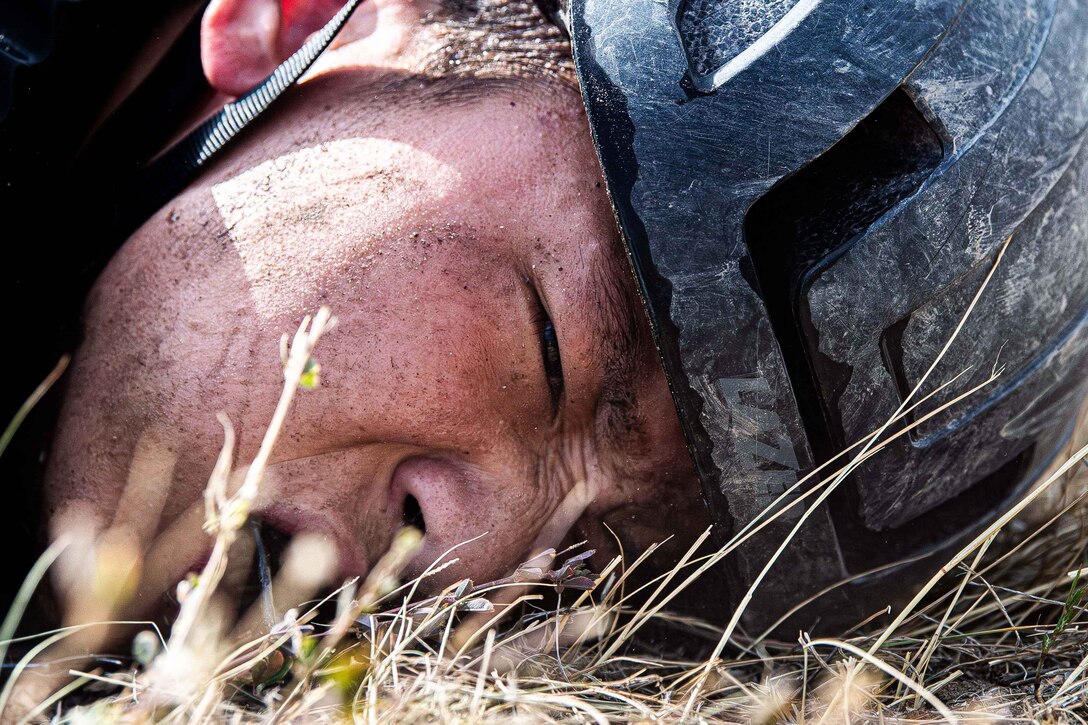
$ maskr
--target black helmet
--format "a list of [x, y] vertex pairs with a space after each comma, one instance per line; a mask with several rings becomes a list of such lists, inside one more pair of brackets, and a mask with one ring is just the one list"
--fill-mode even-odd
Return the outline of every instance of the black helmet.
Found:
[[[848, 621], [886, 606], [911, 572], [996, 517], [1057, 455], [1085, 398], [1088, 318], [1088, 4], [1067, 0], [575, 0], [566, 13], [595, 142], [708, 504], [725, 537], [752, 521], [815, 467], [886, 425], [926, 375], [1004, 249], [1003, 258], [976, 306], [918, 394], [923, 396], [968, 370], [884, 432], [904, 432], [850, 475], [808, 519], [768, 574], [748, 611], [749, 625], [762, 628], [805, 598], [823, 592], [803, 621]], [[743, 595], [814, 497], [786, 512], [729, 560], [730, 594]], [[964, 401], [925, 420], [926, 413], [987, 379], [998, 363], [1005, 373]], [[785, 498], [795, 498], [824, 477], [818, 473]]]
[[[568, 27], [596, 146], [692, 454], [722, 540], [801, 496], [824, 476], [810, 472], [875, 431], [900, 434], [857, 468], [818, 509], [803, 515], [814, 496], [790, 508], [727, 561], [730, 594], [739, 599], [803, 516], [803, 524], [758, 590], [747, 622], [760, 629], [806, 598], [819, 594], [800, 622], [846, 623], [882, 607], [938, 555], [985, 524], [1052, 462], [1071, 434], [1074, 418], [1088, 391], [1088, 84], [1088, 5], [1074, 0], [576, 0], [537, 0], [551, 20]], [[118, 238], [184, 185], [208, 159], [306, 69], [361, 0], [349, 0], [333, 20], [253, 92], [226, 107], [129, 183], [134, 208], [118, 209], [112, 221]], [[997, 363], [1006, 372], [962, 403], [931, 417], [929, 412], [986, 380]], [[952, 345], [943, 350], [1002, 252], [1001, 262]], [[921, 382], [926, 402], [885, 427]], [[180, 61], [193, 54], [196, 21], [177, 47]]]

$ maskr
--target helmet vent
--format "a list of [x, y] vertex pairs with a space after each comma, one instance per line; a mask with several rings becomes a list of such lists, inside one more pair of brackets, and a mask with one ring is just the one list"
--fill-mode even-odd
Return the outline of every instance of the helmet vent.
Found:
[[812, 450], [818, 460], [826, 460], [845, 444], [836, 400], [852, 374], [851, 369], [820, 354], [818, 336], [810, 320], [806, 298], [812, 281], [829, 264], [897, 204], [916, 191], [944, 158], [942, 140], [905, 91], [899, 88], [822, 155], [782, 181], [751, 206], [745, 221], [745, 234], [756, 283], [778, 339]]
[[715, 73], [772, 29], [797, 4], [799, 0], [682, 0], [677, 8], [675, 23], [695, 85], [702, 91], [713, 90]]

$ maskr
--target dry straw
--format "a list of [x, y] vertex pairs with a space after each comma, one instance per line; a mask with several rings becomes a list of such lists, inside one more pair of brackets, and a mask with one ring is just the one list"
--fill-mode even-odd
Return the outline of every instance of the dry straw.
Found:
[[[995, 382], [1001, 371], [931, 410], [923, 408], [958, 377], [921, 396], [923, 380], [886, 425], [823, 467], [718, 548], [708, 551], [708, 530], [665, 573], [639, 577], [659, 547], [651, 547], [630, 561], [619, 556], [591, 574], [583, 550], [545, 551], [501, 580], [482, 584], [463, 581], [428, 599], [416, 596], [421, 582], [455, 561], [456, 546], [417, 579], [400, 585], [395, 578], [418, 549], [420, 534], [406, 529], [364, 582], [347, 581], [322, 601], [304, 604], [326, 581], [328, 552], [310, 542], [298, 542], [272, 586], [278, 602], [292, 602], [269, 627], [252, 611], [239, 622], [229, 622], [219, 590], [258, 492], [267, 461], [298, 389], [316, 374], [312, 350], [334, 320], [324, 308], [284, 345], [285, 387], [259, 451], [232, 492], [233, 433], [224, 418], [224, 445], [206, 492], [204, 523], [215, 542], [212, 556], [195, 582], [182, 586], [182, 607], [167, 640], [147, 630], [134, 639], [115, 615], [136, 585], [128, 583], [121, 592], [98, 592], [84, 580], [76, 590], [80, 611], [104, 615], [98, 620], [69, 621], [63, 629], [21, 641], [31, 647], [14, 667], [0, 696], [3, 721], [255, 723], [318, 722], [693, 722], [1059, 722], [1088, 720], [1088, 647], [1081, 571], [1088, 537], [1084, 523], [1086, 447], [1072, 449], [1035, 488], [936, 570], [909, 605], [896, 612], [879, 611], [842, 637], [781, 642], [741, 633], [738, 623], [756, 585], [723, 629], [671, 611], [680, 596], [698, 596], [699, 577], [793, 506], [805, 506], [802, 522], [855, 468], [895, 439]], [[107, 531], [93, 540], [93, 572], [114, 567], [109, 558], [141, 559], [130, 541]], [[5, 651], [30, 592], [66, 544], [61, 540], [44, 555], [0, 633]], [[79, 654], [105, 647], [118, 630], [136, 649], [114, 667]], [[669, 653], [643, 635], [668, 630], [688, 644]], [[992, 269], [944, 350], [959, 333], [993, 274]], [[43, 669], [30, 686], [29, 665]], [[705, 655], [692, 657], [693, 643], [702, 643]]]

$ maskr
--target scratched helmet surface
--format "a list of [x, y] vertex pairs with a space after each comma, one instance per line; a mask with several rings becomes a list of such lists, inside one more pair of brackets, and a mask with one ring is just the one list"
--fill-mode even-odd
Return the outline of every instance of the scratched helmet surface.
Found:
[[[723, 542], [771, 506], [792, 503], [827, 475], [805, 476], [904, 411], [884, 432], [885, 443], [801, 521], [816, 492], [783, 514], [726, 562], [731, 597], [743, 594], [796, 525], [801, 527], [760, 585], [747, 622], [766, 626], [804, 598], [824, 592], [802, 615], [806, 622], [853, 622], [891, 603], [892, 594], [934, 570], [938, 556], [992, 520], [1051, 462], [1068, 439], [1087, 388], [1088, 318], [1088, 5], [1069, 0], [575, 0], [566, 11], [584, 96], [606, 180], [653, 323], [656, 339], [705, 493]], [[1000, 377], [947, 409], [940, 408], [989, 378], [997, 365]], [[964, 316], [991, 269], [993, 275], [970, 313]]]

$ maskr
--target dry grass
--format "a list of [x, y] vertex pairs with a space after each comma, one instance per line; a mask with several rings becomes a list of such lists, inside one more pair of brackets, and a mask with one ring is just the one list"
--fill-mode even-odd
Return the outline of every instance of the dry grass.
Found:
[[[1088, 721], [1088, 624], [1084, 610], [1087, 473], [1082, 462], [1088, 447], [1072, 450], [1036, 488], [938, 570], [920, 595], [903, 611], [875, 613], [872, 623], [840, 638], [782, 643], [738, 634], [740, 611], [724, 629], [671, 614], [676, 596], [699, 588], [699, 577], [783, 511], [776, 508], [707, 555], [705, 533], [669, 572], [636, 586], [653, 549], [628, 562], [617, 558], [595, 574], [585, 570], [586, 551], [544, 552], [501, 581], [484, 584], [463, 582], [428, 600], [415, 595], [420, 579], [400, 585], [395, 577], [417, 548], [420, 534], [406, 529], [366, 580], [345, 582], [326, 602], [290, 609], [262, 633], [253, 613], [233, 622], [218, 591], [293, 396], [314, 372], [311, 353], [331, 319], [325, 310], [302, 326], [285, 354], [285, 391], [259, 453], [238, 485], [231, 485], [233, 440], [226, 420], [224, 448], [209, 484], [204, 517], [216, 549], [200, 576], [179, 586], [180, 612], [168, 639], [138, 623], [99, 627], [124, 612], [124, 600], [139, 588], [139, 554], [130, 540], [112, 531], [79, 542], [83, 567], [68, 567], [69, 620], [63, 629], [34, 638], [0, 693], [4, 721], [131, 722], [446, 722], [739, 722]], [[296, 541], [272, 587], [280, 601], [306, 602], [324, 584], [328, 553], [312, 540]], [[794, 504], [811, 511], [861, 462], [887, 444], [886, 428], [833, 462]], [[6, 649], [29, 593], [55, 559], [64, 574], [64, 541], [49, 550], [0, 631], [0, 648]], [[646, 634], [666, 629], [703, 644], [702, 655], [663, 652]], [[109, 631], [120, 632], [133, 655], [112, 659], [80, 657], [87, 651], [109, 651]], [[905, 403], [897, 419], [928, 401], [928, 397]], [[452, 550], [423, 579], [456, 557]], [[914, 421], [917, 426], [946, 405]]]

